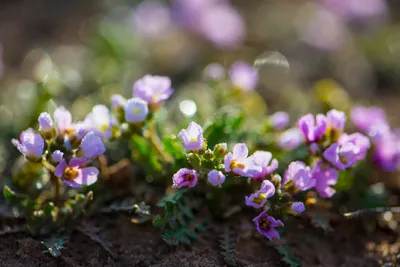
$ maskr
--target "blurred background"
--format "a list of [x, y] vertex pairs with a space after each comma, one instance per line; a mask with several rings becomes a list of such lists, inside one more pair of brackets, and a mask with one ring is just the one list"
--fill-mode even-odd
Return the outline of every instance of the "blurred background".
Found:
[[[52, 112], [57, 106], [64, 105], [71, 110], [76, 120], [82, 120], [95, 103], [108, 104], [110, 96], [116, 92], [131, 98], [133, 82], [147, 73], [170, 76], [177, 94], [165, 109], [158, 116], [175, 121], [191, 118], [196, 112], [205, 115], [212, 115], [213, 100], [206, 88], [204, 68], [211, 63], [220, 63], [227, 71], [236, 60], [259, 65], [259, 81], [256, 91], [266, 100], [266, 106], [254, 105], [257, 98], [248, 101], [258, 113], [286, 110], [297, 118], [300, 114], [330, 107], [346, 110], [355, 103], [381, 105], [389, 112], [391, 122], [395, 125], [398, 111], [400, 76], [400, 1], [370, 0], [181, 0], [164, 1], [150, 0], [84, 0], [55, 1], [51, 0], [0, 0], [0, 174], [5, 170], [9, 161], [18, 152], [10, 145], [10, 139], [17, 136], [20, 131], [35, 124], [38, 114], [43, 111]], [[228, 75], [223, 72], [212, 75]]]

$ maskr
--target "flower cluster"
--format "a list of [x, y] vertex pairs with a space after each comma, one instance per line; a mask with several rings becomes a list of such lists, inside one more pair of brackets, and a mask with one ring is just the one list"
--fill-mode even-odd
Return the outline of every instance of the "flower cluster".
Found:
[[99, 172], [96, 167], [85, 167], [89, 164], [96, 158], [105, 152], [105, 147], [102, 138], [93, 131], [90, 131], [84, 127], [82, 122], [72, 123], [72, 117], [70, 112], [63, 107], [59, 107], [55, 111], [52, 118], [47, 112], [41, 113], [38, 119], [39, 125], [39, 134], [30, 128], [22, 132], [20, 136], [20, 140], [13, 139], [12, 142], [25, 157], [29, 160], [41, 163], [58, 177], [68, 186], [77, 188], [83, 185], [90, 185], [96, 182]]
[[385, 171], [389, 172], [393, 172], [399, 169], [400, 165], [400, 136], [399, 131], [395, 129], [391, 129], [384, 110], [374, 107], [366, 108], [368, 107], [357, 106], [351, 110], [351, 118], [353, 123], [357, 128], [368, 136], [372, 142], [374, 147], [373, 156], [374, 162]]
[[248, 148], [245, 143], [239, 143], [234, 146], [232, 152], [228, 152], [227, 143], [221, 143], [216, 145], [213, 150], [207, 149], [207, 143], [203, 136], [203, 131], [201, 126], [192, 121], [187, 128], [178, 133], [184, 147], [192, 152], [187, 155], [189, 163], [194, 169], [181, 168], [173, 177], [173, 188], [193, 188], [202, 178], [207, 179], [209, 184], [213, 186], [222, 187], [223, 183], [232, 179], [240, 179], [247, 180], [256, 187], [261, 186], [258, 190], [249, 196], [245, 196], [245, 204], [250, 207], [262, 210], [260, 214], [254, 220], [257, 230], [266, 237], [270, 239], [278, 239], [279, 235], [275, 228], [278, 227], [283, 227], [283, 223], [273, 217], [283, 214], [297, 215], [305, 210], [303, 202], [296, 202], [292, 201], [292, 195], [285, 191], [281, 184], [281, 177], [274, 173], [278, 167], [278, 161], [274, 159], [271, 153], [267, 151], [256, 151], [250, 155]]
[[336, 191], [331, 187], [337, 183], [339, 172], [353, 166], [356, 162], [365, 158], [367, 152], [370, 147], [369, 139], [365, 136], [359, 133], [348, 134], [344, 132], [346, 120], [346, 116], [342, 111], [332, 110], [325, 115], [319, 114], [315, 117], [311, 114], [303, 115], [298, 121], [298, 127], [304, 137], [309, 148], [311, 160], [314, 166], [311, 168], [307, 166], [302, 162], [292, 162], [285, 175], [285, 179], [284, 184], [289, 188], [291, 187], [296, 190], [307, 190], [314, 187], [321, 197], [331, 197]]
[[30, 128], [22, 132], [19, 140], [13, 139], [12, 142], [23, 155], [30, 161], [40, 162], [56, 176], [62, 180], [65, 185], [76, 188], [86, 185], [91, 185], [97, 181], [99, 170], [95, 167], [88, 167], [96, 158], [105, 152], [104, 140], [112, 140], [124, 134], [136, 132], [141, 129], [150, 113], [158, 108], [172, 95], [171, 82], [168, 77], [146, 75], [134, 83], [133, 90], [133, 97], [127, 100], [120, 95], [112, 95], [111, 100], [111, 112], [106, 105], [95, 105], [82, 122], [73, 122], [71, 113], [63, 107], [57, 108], [52, 116], [46, 112], [41, 113], [38, 119], [39, 125], [38, 133]]

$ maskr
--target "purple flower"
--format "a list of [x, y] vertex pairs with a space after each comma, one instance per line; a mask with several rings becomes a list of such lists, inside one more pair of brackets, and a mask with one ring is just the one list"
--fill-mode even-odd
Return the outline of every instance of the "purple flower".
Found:
[[53, 130], [53, 122], [51, 116], [46, 112], [44, 112], [40, 114], [38, 119], [39, 125], [39, 131], [48, 132]]
[[269, 119], [269, 120], [272, 126], [275, 130], [282, 130], [288, 126], [290, 119], [288, 113], [284, 112], [275, 112]]
[[91, 132], [87, 133], [82, 140], [80, 147], [85, 158], [92, 159], [104, 154], [105, 150], [105, 147], [102, 139], [95, 132], [91, 131]]
[[287, 130], [280, 135], [277, 142], [278, 147], [285, 150], [292, 150], [296, 148], [304, 142], [304, 137], [302, 133], [299, 129], [295, 128], [293, 128]]
[[243, 42], [245, 35], [245, 25], [241, 16], [235, 9], [228, 5], [224, 4], [220, 4], [207, 9], [206, 11], [199, 13], [197, 26], [198, 32], [211, 42], [217, 47], [230, 49], [236, 47]]
[[178, 172], [174, 174], [173, 179], [173, 183], [172, 188], [180, 188], [184, 187], [187, 188], [191, 188], [195, 186], [197, 184], [198, 178], [195, 170], [191, 170], [186, 168], [181, 168]]
[[194, 122], [191, 122], [188, 127], [187, 129], [183, 129], [179, 132], [178, 136], [182, 141], [182, 143], [185, 148], [189, 150], [200, 150], [205, 149], [206, 146], [205, 141], [203, 137], [203, 130], [201, 126]]
[[346, 117], [345, 113], [334, 109], [331, 109], [327, 114], [327, 121], [330, 128], [336, 131], [342, 132], [344, 129], [346, 121]]
[[78, 123], [73, 123], [71, 126], [75, 135], [75, 137], [79, 140], [81, 140], [88, 132], [88, 128], [86, 124], [82, 122], [76, 122]]
[[304, 212], [305, 208], [304, 203], [302, 202], [295, 202], [293, 203], [292, 203], [291, 207], [291, 211], [295, 214], [299, 214], [303, 212]]
[[338, 142], [341, 146], [347, 142], [353, 143], [355, 145], [359, 147], [359, 152], [360, 153], [356, 154], [356, 160], [360, 160], [364, 159], [370, 147], [370, 140], [365, 136], [359, 133], [354, 133], [349, 135], [345, 133], [343, 133], [339, 138]]
[[317, 115], [315, 120], [313, 115], [312, 114], [308, 114], [303, 116], [298, 120], [298, 127], [303, 134], [306, 140], [310, 143], [318, 141], [319, 139], [320, 138], [324, 135], [327, 128], [327, 119], [324, 115], [320, 114]]
[[70, 112], [62, 106], [58, 108], [57, 108], [54, 113], [54, 117], [58, 131], [59, 134], [64, 134], [71, 130], [72, 122], [72, 116]]
[[258, 81], [258, 74], [257, 70], [250, 65], [244, 62], [240, 61], [238, 61], [233, 64], [230, 69], [229, 74], [233, 85], [245, 91], [250, 91], [255, 89], [257, 85]]
[[355, 19], [362, 19], [374, 17], [384, 15], [387, 10], [386, 4], [384, 0], [348, 0], [344, 1], [338, 0], [322, 0], [323, 4], [332, 12], [346, 20]]
[[207, 65], [205, 69], [204, 70], [204, 78], [208, 80], [223, 80], [225, 77], [225, 73], [226, 75], [225, 69], [221, 64], [217, 63], [213, 63], [208, 65]]
[[29, 128], [21, 133], [19, 142], [17, 139], [12, 139], [12, 144], [17, 147], [18, 150], [29, 159], [31, 160], [35, 160], [36, 161], [41, 159], [44, 149], [45, 142], [40, 134], [36, 134], [33, 129]]
[[144, 100], [152, 107], [157, 108], [170, 97], [173, 92], [171, 88], [171, 81], [169, 77], [161, 76], [156, 76], [146, 75], [134, 83], [133, 88], [133, 96]]
[[368, 107], [358, 106], [354, 108], [353, 108], [351, 112], [351, 118], [354, 125], [361, 130], [366, 133], [368, 133], [373, 125], [379, 123], [379, 125], [384, 125], [384, 124], [388, 125], [385, 111], [380, 108], [376, 107]]
[[219, 186], [225, 182], [226, 176], [220, 171], [215, 170], [211, 170], [208, 174], [208, 179], [209, 183], [213, 185], [214, 186]]
[[113, 119], [108, 108], [104, 105], [95, 105], [92, 109], [92, 110], [86, 117], [84, 121], [84, 125], [85, 125], [87, 129], [94, 131], [100, 136], [106, 139], [110, 139], [112, 136], [112, 127], [114, 123], [115, 125], [115, 119]]
[[275, 186], [268, 180], [264, 180], [259, 190], [253, 194], [248, 197], [246, 195], [245, 200], [245, 202], [247, 206], [249, 206], [253, 207], [257, 209], [264, 207], [265, 204], [268, 198], [272, 197], [275, 193]]
[[63, 159], [64, 153], [59, 150], [57, 150], [53, 152], [51, 156], [52, 160], [57, 163], [58, 163]]
[[134, 21], [136, 28], [138, 32], [146, 37], [153, 38], [158, 38], [166, 33], [171, 24], [171, 16], [170, 11], [167, 5], [163, 3], [159, 2], [151, 1], [143, 1], [136, 9], [134, 13]]
[[336, 191], [331, 187], [329, 186], [335, 185], [337, 182], [339, 173], [336, 169], [326, 165], [321, 161], [320, 160], [314, 167], [312, 171], [312, 176], [313, 178], [316, 182], [315, 188], [319, 195], [324, 198], [330, 198]]
[[122, 95], [118, 94], [115, 94], [111, 96], [111, 105], [113, 109], [123, 109], [127, 101], [126, 100]]
[[283, 227], [284, 225], [281, 220], [275, 220], [272, 216], [268, 216], [267, 211], [268, 210], [265, 210], [255, 218], [253, 220], [256, 226], [257, 231], [263, 235], [270, 240], [277, 240], [281, 239], [279, 233], [274, 229], [277, 227]]
[[323, 154], [324, 158], [334, 166], [340, 170], [343, 170], [350, 167], [355, 164], [358, 158], [361, 153], [360, 147], [355, 144], [351, 142], [346, 142], [342, 144], [334, 143], [325, 150]]
[[135, 123], [142, 122], [145, 120], [149, 112], [147, 102], [139, 98], [135, 97], [128, 100], [124, 108], [125, 112], [125, 118], [127, 122]]
[[70, 187], [75, 188], [80, 188], [84, 185], [91, 185], [95, 183], [98, 178], [99, 170], [94, 167], [87, 167], [83, 168], [84, 165], [81, 160], [76, 160], [76, 158], [72, 158], [68, 165], [65, 159], [64, 159], [58, 164], [56, 168], [55, 175], [63, 180], [64, 184]]
[[390, 134], [385, 139], [380, 142], [376, 144], [375, 150], [373, 154], [374, 161], [380, 168], [386, 172], [393, 172], [397, 170], [400, 165], [400, 138], [394, 134]]
[[248, 150], [247, 146], [243, 143], [239, 143], [234, 146], [233, 153], [229, 152], [224, 158], [224, 164], [226, 173], [232, 171], [237, 174], [243, 176], [249, 176], [248, 172], [254, 173], [257, 172], [261, 172], [261, 167], [256, 165], [253, 158], [248, 157]]
[[293, 182], [296, 189], [303, 191], [305, 191], [312, 188], [316, 185], [316, 181], [312, 178], [310, 167], [306, 166], [306, 164], [300, 161], [296, 161], [291, 163], [290, 163], [287, 170], [284, 175], [283, 184], [285, 185], [290, 182]]
[[276, 159], [272, 159], [272, 155], [270, 152], [262, 151], [256, 151], [249, 159], [253, 160], [254, 164], [260, 168], [249, 169], [247, 173], [247, 175], [248, 175], [256, 179], [261, 179], [275, 171], [278, 167], [278, 162]]

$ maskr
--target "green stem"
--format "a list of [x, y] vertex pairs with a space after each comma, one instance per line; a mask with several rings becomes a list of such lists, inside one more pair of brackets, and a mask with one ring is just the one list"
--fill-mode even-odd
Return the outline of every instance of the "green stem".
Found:
[[164, 162], [169, 163], [175, 162], [172, 156], [164, 151], [163, 145], [162, 142], [157, 134], [154, 121], [150, 121], [149, 124], [149, 128], [145, 135], [148, 139], [153, 148], [155, 149], [162, 158]]
[[61, 190], [60, 182], [59, 178], [54, 175], [55, 174], [51, 174], [51, 184], [54, 189], [54, 203], [57, 205], [59, 203], [60, 199], [60, 188]]

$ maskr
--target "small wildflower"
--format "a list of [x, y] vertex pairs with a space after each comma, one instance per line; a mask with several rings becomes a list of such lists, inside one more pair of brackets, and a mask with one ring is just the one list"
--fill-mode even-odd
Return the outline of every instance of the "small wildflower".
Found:
[[201, 126], [194, 122], [191, 122], [188, 127], [187, 129], [184, 129], [180, 131], [178, 135], [181, 140], [184, 147], [189, 150], [203, 150], [206, 148], [206, 144], [204, 139], [203, 136], [203, 130]]
[[342, 144], [334, 143], [326, 149], [323, 155], [325, 159], [329, 162], [334, 166], [340, 170], [343, 170], [350, 167], [355, 164], [361, 152], [360, 147], [355, 144], [351, 142], [346, 142]]
[[344, 112], [339, 111], [335, 109], [331, 109], [327, 114], [327, 122], [329, 127], [333, 130], [340, 132], [342, 132], [344, 129], [346, 121], [346, 116]]
[[55, 121], [58, 131], [59, 134], [64, 134], [69, 132], [71, 128], [72, 124], [72, 116], [70, 112], [62, 106], [58, 108], [57, 108], [54, 113], [54, 117]]
[[356, 160], [360, 160], [364, 159], [371, 145], [369, 139], [365, 136], [359, 133], [354, 133], [349, 135], [345, 133], [343, 133], [339, 138], [338, 143], [342, 145], [346, 143], [347, 142], [353, 143], [355, 145], [359, 147], [359, 152], [360, 153], [356, 154]]
[[285, 185], [292, 181], [294, 183], [294, 187], [298, 190], [303, 191], [305, 191], [312, 188], [316, 185], [316, 181], [312, 178], [310, 167], [306, 166], [306, 164], [300, 161], [297, 161], [290, 163], [287, 170], [284, 175], [283, 184]]
[[226, 176], [220, 171], [215, 170], [211, 170], [208, 174], [208, 180], [211, 185], [215, 186], [219, 186], [225, 182]]
[[295, 214], [299, 214], [303, 212], [304, 212], [305, 208], [304, 203], [302, 202], [295, 202], [293, 203], [292, 203], [291, 207], [291, 211]]
[[196, 186], [198, 179], [196, 172], [196, 171], [184, 168], [181, 168], [178, 172], [174, 174], [173, 179], [173, 183], [172, 188], [183, 188], [181, 187], [191, 188], [195, 186]]
[[259, 190], [253, 194], [248, 197], [246, 195], [245, 200], [246, 206], [250, 206], [258, 209], [264, 207], [265, 204], [268, 198], [272, 197], [275, 193], [275, 186], [268, 180], [264, 180]]
[[278, 167], [278, 162], [276, 159], [272, 159], [272, 155], [270, 152], [262, 151], [256, 151], [250, 158], [253, 160], [255, 165], [261, 167], [250, 170], [246, 173], [255, 179], [261, 179], [265, 177], [275, 171]]
[[92, 167], [88, 167], [82, 168], [84, 164], [80, 160], [76, 160], [74, 158], [70, 160], [69, 165], [64, 158], [56, 167], [55, 175], [63, 180], [64, 184], [70, 187], [75, 188], [80, 188], [84, 185], [92, 185], [97, 181], [99, 172], [98, 168]]
[[312, 114], [308, 114], [301, 117], [298, 122], [298, 127], [301, 131], [305, 138], [309, 143], [315, 142], [317, 141], [324, 135], [327, 128], [327, 119], [324, 115], [320, 114], [317, 115], [315, 120], [313, 115]]
[[43, 132], [47, 132], [52, 131], [54, 126], [53, 123], [52, 119], [49, 113], [45, 112], [42, 112], [39, 116], [38, 120], [39, 124], [39, 131]]
[[97, 134], [106, 139], [110, 139], [112, 136], [112, 130], [113, 120], [110, 113], [109, 109], [104, 105], [97, 105], [93, 107], [91, 112], [87, 115], [84, 121], [84, 126], [85, 124], [88, 129], [95, 131]]
[[205, 69], [203, 74], [205, 79], [210, 80], [223, 80], [225, 77], [226, 73], [225, 69], [221, 64], [217, 63], [214, 63], [207, 65]]
[[169, 77], [161, 76], [155, 76], [147, 75], [136, 81], [133, 87], [133, 97], [138, 98], [145, 100], [150, 106], [155, 108], [160, 106], [164, 102], [172, 95], [173, 91], [171, 88], [171, 81]]
[[53, 152], [51, 156], [52, 160], [57, 163], [58, 163], [63, 159], [64, 153], [59, 150], [57, 150]]
[[45, 142], [40, 134], [36, 134], [33, 129], [29, 128], [21, 133], [20, 138], [19, 140], [15, 139], [12, 139], [12, 144], [24, 155], [29, 159], [35, 161], [36, 161], [40, 160], [44, 151]]
[[280, 111], [282, 112], [277, 112], [272, 115], [271, 116], [269, 119], [270, 123], [275, 130], [281, 130], [285, 129], [288, 125], [290, 120], [288, 113], [284, 112]]
[[339, 173], [336, 169], [326, 165], [321, 161], [316, 164], [312, 170], [312, 176], [316, 183], [315, 188], [319, 195], [324, 198], [329, 198], [333, 195], [334, 195], [336, 191], [331, 187], [337, 183]]
[[86, 134], [82, 140], [80, 147], [85, 158], [92, 159], [104, 154], [105, 150], [106, 150], [103, 141], [95, 132], [92, 131], [87, 134]]
[[277, 220], [271, 216], [268, 216], [267, 211], [268, 210], [265, 210], [255, 218], [253, 220], [256, 226], [257, 231], [263, 235], [270, 240], [277, 240], [281, 239], [279, 233], [274, 229], [277, 227], [283, 227], [284, 225], [281, 220]]
[[122, 95], [118, 94], [115, 94], [111, 96], [111, 104], [112, 108], [116, 110], [119, 109], [123, 109], [127, 101]]
[[234, 146], [233, 152], [234, 153], [230, 152], [224, 157], [224, 164], [225, 170], [226, 172], [230, 172], [232, 171], [237, 174], [243, 176], [248, 176], [248, 172], [249, 170], [253, 173], [257, 172], [261, 172], [261, 167], [256, 165], [253, 159], [249, 157], [248, 159], [247, 155], [248, 157], [248, 150], [247, 146], [243, 143], [239, 143]]
[[256, 69], [251, 66], [251, 65], [244, 62], [238, 61], [231, 66], [229, 73], [232, 83], [234, 86], [245, 91], [251, 91], [255, 89], [257, 85], [258, 81], [258, 73]]
[[383, 141], [376, 144], [375, 149], [373, 154], [373, 158], [376, 165], [380, 167], [383, 171], [388, 172], [395, 172], [400, 166], [400, 140], [395, 134], [391, 134]]
[[146, 118], [149, 112], [147, 102], [139, 98], [134, 97], [128, 100], [124, 108], [125, 112], [125, 118], [127, 122], [134, 123], [143, 122]]
[[296, 148], [304, 142], [304, 138], [302, 133], [299, 129], [295, 128], [293, 128], [287, 130], [280, 135], [277, 142], [278, 147], [285, 150], [292, 150]]
[[351, 119], [355, 126], [364, 132], [369, 132], [372, 126], [378, 123], [381, 124], [388, 124], [387, 122], [386, 115], [385, 111], [380, 108], [375, 107], [371, 107], [367, 108], [368, 107], [357, 106], [352, 109], [351, 114]]

